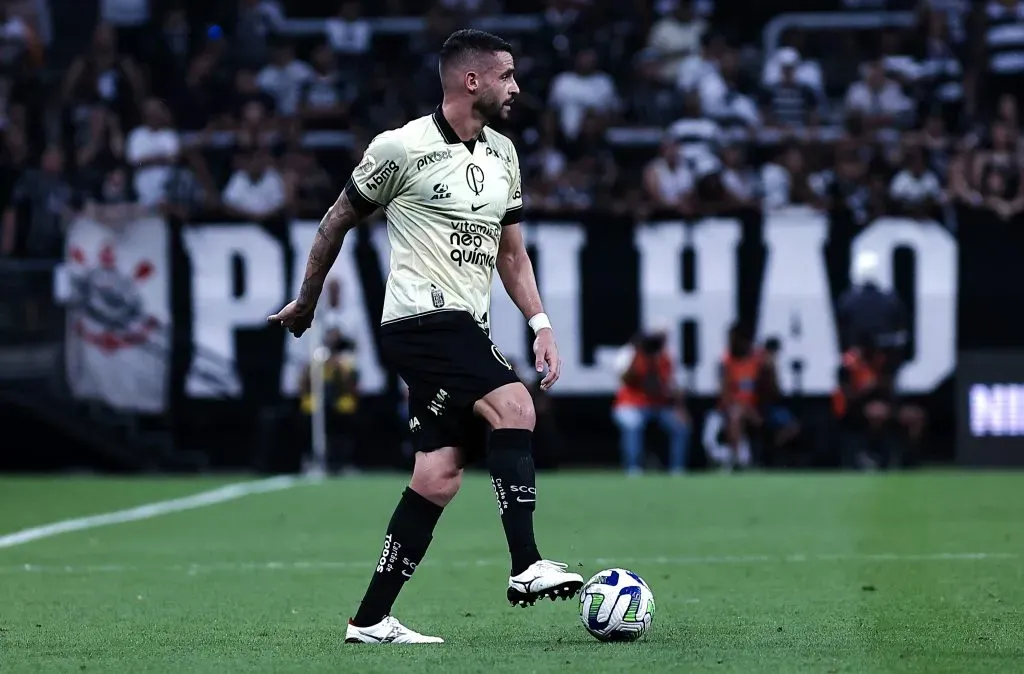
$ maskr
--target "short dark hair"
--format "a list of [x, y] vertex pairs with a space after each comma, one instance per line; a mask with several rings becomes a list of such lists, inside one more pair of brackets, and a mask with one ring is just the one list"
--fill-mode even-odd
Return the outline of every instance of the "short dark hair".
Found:
[[439, 53], [439, 60], [442, 70], [451, 65], [473, 54], [480, 53], [511, 52], [512, 48], [511, 44], [499, 36], [483, 31], [475, 29], [461, 29], [451, 34], [444, 43]]

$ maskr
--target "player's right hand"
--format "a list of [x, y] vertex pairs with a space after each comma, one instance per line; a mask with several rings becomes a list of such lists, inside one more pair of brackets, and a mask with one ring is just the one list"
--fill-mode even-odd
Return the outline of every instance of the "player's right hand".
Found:
[[314, 313], [312, 307], [308, 308], [299, 305], [296, 299], [286, 305], [283, 309], [276, 314], [269, 316], [267, 319], [269, 323], [281, 325], [286, 328], [296, 337], [300, 337], [310, 326], [312, 322]]

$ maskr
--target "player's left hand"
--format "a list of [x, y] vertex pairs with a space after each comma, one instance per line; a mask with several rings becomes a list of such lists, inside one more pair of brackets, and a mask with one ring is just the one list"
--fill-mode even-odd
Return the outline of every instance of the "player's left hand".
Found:
[[296, 337], [300, 337], [311, 325], [313, 318], [313, 311], [300, 305], [296, 299], [286, 305], [281, 311], [267, 318], [269, 323], [281, 325], [286, 328]]
[[541, 390], [546, 391], [558, 380], [560, 372], [561, 362], [555, 342], [553, 332], [549, 327], [540, 330], [534, 342], [535, 364], [537, 373], [542, 373], [547, 365], [547, 372], [540, 384]]

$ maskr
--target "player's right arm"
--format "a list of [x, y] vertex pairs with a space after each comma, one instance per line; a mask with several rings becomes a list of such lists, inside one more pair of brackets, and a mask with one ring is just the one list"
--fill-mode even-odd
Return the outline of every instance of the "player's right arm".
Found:
[[268, 317], [268, 322], [281, 324], [298, 338], [311, 324], [314, 312], [328, 274], [338, 256], [345, 235], [362, 220], [379, 208], [386, 206], [400, 191], [403, 180], [406, 156], [404, 146], [393, 132], [384, 132], [372, 141], [339, 197], [324, 216], [317, 230], [308, 258], [303, 281], [296, 298], [277, 314]]

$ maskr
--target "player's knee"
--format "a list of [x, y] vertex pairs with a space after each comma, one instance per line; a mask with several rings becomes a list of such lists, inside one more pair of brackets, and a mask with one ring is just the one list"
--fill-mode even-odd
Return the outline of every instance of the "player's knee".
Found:
[[431, 453], [417, 453], [412, 477], [410, 481], [410, 487], [416, 492], [432, 503], [444, 507], [452, 501], [460, 489], [463, 471], [459, 464], [455, 448], [445, 448]]
[[532, 397], [522, 383], [507, 384], [486, 395], [475, 404], [474, 409], [493, 429], [517, 429], [534, 430], [536, 419], [536, 415]]

